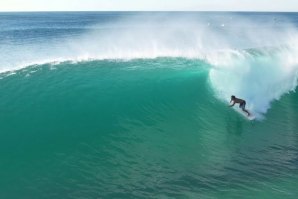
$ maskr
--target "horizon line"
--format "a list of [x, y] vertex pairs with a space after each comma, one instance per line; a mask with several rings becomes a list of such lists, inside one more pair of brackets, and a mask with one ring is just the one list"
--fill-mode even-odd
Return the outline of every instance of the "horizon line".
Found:
[[0, 13], [7, 12], [258, 12], [277, 13], [275, 12], [282, 13], [297, 13], [298, 11], [292, 11], [274, 10], [270, 11], [254, 10], [18, 10], [13, 10], [1, 11], [0, 9]]

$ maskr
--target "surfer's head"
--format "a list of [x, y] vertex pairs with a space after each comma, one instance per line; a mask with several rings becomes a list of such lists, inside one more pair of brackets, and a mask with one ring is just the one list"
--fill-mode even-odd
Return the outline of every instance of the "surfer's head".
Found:
[[232, 94], [231, 99], [234, 100], [235, 98], [234, 94], [233, 96]]

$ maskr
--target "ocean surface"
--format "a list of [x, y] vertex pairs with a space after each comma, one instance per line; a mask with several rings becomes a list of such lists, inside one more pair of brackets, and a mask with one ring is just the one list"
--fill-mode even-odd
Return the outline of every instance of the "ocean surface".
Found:
[[[145, 198], [298, 198], [298, 95], [296, 91], [298, 74], [298, 13], [172, 12], [37, 12], [33, 13], [0, 13], [0, 199], [30, 199]], [[247, 109], [253, 113], [255, 120], [249, 120], [237, 111], [239, 106], [228, 108], [231, 94], [247, 101]]]

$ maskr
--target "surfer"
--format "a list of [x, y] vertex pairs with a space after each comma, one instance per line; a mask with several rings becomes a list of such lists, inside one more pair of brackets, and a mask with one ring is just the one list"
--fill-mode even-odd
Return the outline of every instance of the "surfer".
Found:
[[241, 104], [239, 106], [239, 108], [243, 108], [241, 109], [249, 115], [246, 116], [250, 116], [250, 112], [249, 114], [248, 110], [245, 109], [246, 103], [246, 101], [242, 99], [238, 98], [237, 98], [233, 95], [232, 94], [230, 103], [233, 102], [230, 106], [231, 107], [235, 105], [237, 103]]

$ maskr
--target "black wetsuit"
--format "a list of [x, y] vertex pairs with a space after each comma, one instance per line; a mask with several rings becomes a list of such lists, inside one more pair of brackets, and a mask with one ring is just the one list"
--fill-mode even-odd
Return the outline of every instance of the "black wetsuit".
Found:
[[242, 110], [245, 110], [246, 103], [245, 99], [244, 101], [240, 103], [239, 108], [242, 108]]

